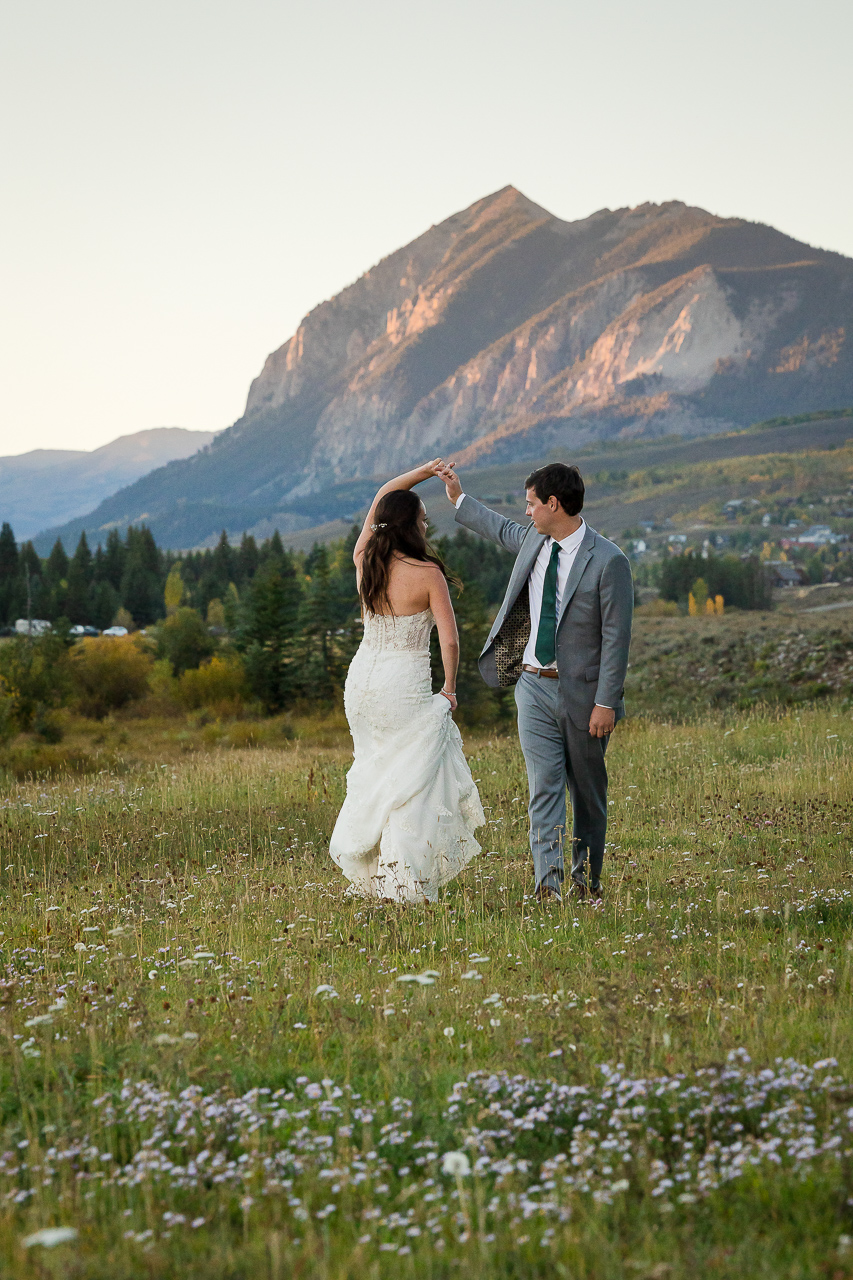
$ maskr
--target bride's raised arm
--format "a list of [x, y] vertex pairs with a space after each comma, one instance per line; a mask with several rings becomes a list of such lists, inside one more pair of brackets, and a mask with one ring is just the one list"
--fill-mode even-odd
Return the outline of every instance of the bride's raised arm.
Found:
[[438, 474], [438, 468], [444, 465], [442, 459], [437, 458], [388, 481], [377, 491], [365, 520], [363, 527], [353, 551], [353, 561], [358, 566], [372, 533], [371, 525], [374, 523], [377, 504], [384, 495], [395, 490], [409, 490], [426, 479]]

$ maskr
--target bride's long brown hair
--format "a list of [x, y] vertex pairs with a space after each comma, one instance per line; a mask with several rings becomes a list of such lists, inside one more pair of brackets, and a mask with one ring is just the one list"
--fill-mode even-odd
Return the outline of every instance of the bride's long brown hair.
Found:
[[461, 590], [461, 583], [449, 572], [441, 559], [429, 546], [417, 522], [423, 508], [420, 499], [410, 490], [392, 490], [381, 498], [375, 509], [372, 535], [365, 548], [362, 560], [359, 591], [364, 610], [371, 613], [394, 612], [388, 596], [390, 571], [395, 555], [436, 565], [447, 580]]

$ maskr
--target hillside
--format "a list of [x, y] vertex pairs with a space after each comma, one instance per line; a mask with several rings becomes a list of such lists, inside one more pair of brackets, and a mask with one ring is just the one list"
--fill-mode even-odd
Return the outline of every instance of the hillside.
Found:
[[[851, 519], [834, 517], [832, 509], [853, 507], [850, 496], [841, 497], [853, 481], [853, 411], [806, 423], [759, 426], [738, 432], [695, 439], [668, 438], [609, 443], [587, 447], [573, 454], [587, 485], [584, 515], [595, 528], [621, 542], [624, 531], [652, 523], [657, 531], [644, 536], [651, 547], [664, 543], [671, 532], [689, 532], [691, 543], [716, 530], [728, 534], [743, 526], [759, 547], [764, 539], [779, 539], [788, 520], [826, 521], [841, 532], [853, 531]], [[534, 459], [477, 468], [458, 468], [466, 491], [513, 519], [524, 520], [524, 481], [531, 468], [548, 460], [547, 454]], [[422, 489], [433, 534], [438, 537], [455, 531], [454, 511], [445, 499], [443, 485], [432, 481]], [[726, 502], [739, 499], [746, 500], [736, 519], [723, 513]], [[304, 535], [291, 535], [284, 540], [294, 545], [318, 531], [309, 531]], [[823, 504], [824, 495], [839, 495], [838, 502]], [[765, 528], [760, 521], [769, 512], [770, 520]], [[803, 500], [795, 509], [791, 501], [796, 497]]]
[[146, 430], [123, 436], [93, 451], [39, 449], [15, 456], [0, 457], [0, 520], [10, 522], [18, 539], [28, 539], [43, 529], [82, 515], [117, 489], [174, 460], [187, 458], [212, 441], [216, 433], [171, 427]]
[[177, 547], [207, 543], [222, 529], [295, 532], [348, 516], [362, 505], [375, 475], [391, 473], [430, 453], [452, 454], [467, 466], [493, 465], [602, 442], [676, 435], [692, 437], [727, 432], [763, 418], [853, 404], [853, 349], [847, 338], [853, 319], [853, 260], [800, 243], [767, 226], [713, 215], [677, 202], [597, 213], [576, 222], [563, 222], [509, 186], [432, 228], [309, 314], [291, 339], [271, 355], [251, 386], [244, 415], [202, 455], [147, 476], [60, 532], [66, 540], [146, 518], [162, 544]]

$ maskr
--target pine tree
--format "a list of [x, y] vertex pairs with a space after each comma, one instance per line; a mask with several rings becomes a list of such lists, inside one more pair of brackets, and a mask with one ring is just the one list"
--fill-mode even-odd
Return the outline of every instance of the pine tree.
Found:
[[64, 612], [72, 624], [88, 624], [90, 620], [90, 588], [92, 580], [92, 557], [85, 532], [83, 530], [74, 554], [69, 564], [67, 577], [68, 587], [65, 599]]
[[282, 556], [261, 568], [246, 593], [236, 645], [243, 654], [250, 687], [268, 711], [278, 711], [292, 703], [303, 685], [296, 647], [302, 589], [291, 559], [282, 552]]
[[149, 529], [144, 526], [137, 528], [130, 526], [127, 532], [126, 556], [120, 591], [122, 603], [138, 626], [149, 626], [164, 614], [162, 567], [162, 556]]
[[8, 522], [4, 522], [0, 531], [0, 625], [9, 625], [16, 620], [10, 616], [15, 610], [15, 599], [17, 592], [17, 583], [20, 565], [20, 557], [12, 528]]
[[126, 548], [117, 529], [113, 529], [108, 533], [106, 547], [99, 570], [99, 576], [110, 583], [114, 589], [118, 592], [120, 588], [125, 566], [126, 554]]
[[327, 548], [316, 543], [306, 561], [306, 585], [300, 613], [300, 628], [303, 650], [303, 676], [319, 700], [329, 700], [341, 679], [334, 653], [333, 638], [336, 621], [331, 583], [331, 575]]
[[68, 585], [67, 578], [69, 570], [69, 561], [61, 541], [57, 539], [45, 564], [45, 582], [49, 595], [49, 618], [54, 621], [65, 614], [65, 605]]
[[255, 538], [250, 534], [244, 532], [237, 557], [237, 563], [235, 567], [235, 581], [239, 587], [252, 580], [258, 568], [260, 561], [259, 553]]

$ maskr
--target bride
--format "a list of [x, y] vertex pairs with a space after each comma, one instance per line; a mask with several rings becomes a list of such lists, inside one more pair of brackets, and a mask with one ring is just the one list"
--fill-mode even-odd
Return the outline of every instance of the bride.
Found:
[[[357, 893], [404, 902], [436, 900], [439, 887], [453, 878], [481, 848], [472, 833], [485, 822], [481, 801], [463, 753], [460, 733], [453, 720], [459, 641], [444, 565], [426, 546], [426, 510], [411, 488], [436, 473], [440, 458], [385, 483], [374, 499], [353, 553], [364, 621], [364, 638], [351, 664], [345, 686], [345, 709], [354, 744], [354, 761], [347, 778], [347, 794], [332, 836], [329, 852]], [[429, 650], [430, 632], [436, 625], [445, 677], [441, 693], [432, 694]]]

